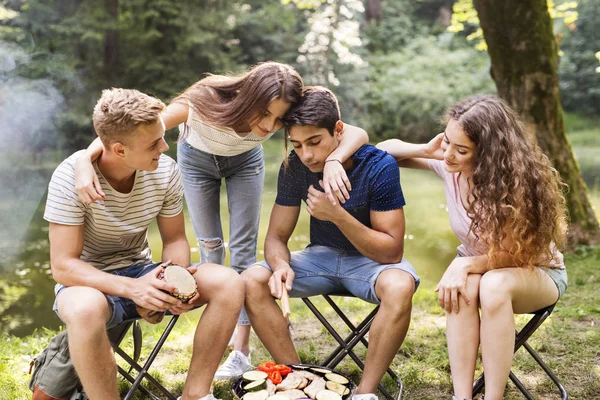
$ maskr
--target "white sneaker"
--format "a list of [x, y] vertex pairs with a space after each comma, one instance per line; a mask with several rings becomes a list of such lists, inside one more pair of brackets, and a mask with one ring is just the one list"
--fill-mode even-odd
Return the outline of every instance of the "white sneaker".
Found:
[[229, 355], [227, 359], [220, 367], [217, 371], [215, 375], [214, 379], [229, 379], [236, 378], [240, 376], [245, 372], [249, 370], [254, 368], [251, 364], [249, 358], [245, 356], [241, 351], [233, 350]]
[[378, 400], [377, 396], [374, 394], [368, 393], [370, 394], [359, 394], [353, 395], [352, 400]]

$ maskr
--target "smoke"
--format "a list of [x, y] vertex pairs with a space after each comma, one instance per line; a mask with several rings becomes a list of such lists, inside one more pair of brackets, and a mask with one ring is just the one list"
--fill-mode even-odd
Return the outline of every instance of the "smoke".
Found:
[[65, 98], [50, 79], [28, 79], [19, 75], [19, 71], [32, 62], [30, 55], [17, 45], [0, 41], [0, 253], [3, 259], [10, 259], [18, 251], [28, 226], [45, 193], [49, 179], [56, 163], [44, 164], [47, 154], [56, 152], [56, 141], [55, 116], [60, 112]]

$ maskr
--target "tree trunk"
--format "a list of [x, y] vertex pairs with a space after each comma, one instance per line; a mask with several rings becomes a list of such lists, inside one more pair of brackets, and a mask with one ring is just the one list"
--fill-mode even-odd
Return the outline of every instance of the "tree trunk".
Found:
[[380, 21], [382, 17], [382, 13], [380, 0], [366, 0], [364, 17], [366, 21]]
[[105, 33], [104, 48], [104, 67], [106, 83], [110, 86], [118, 85], [117, 79], [118, 75], [119, 55], [119, 35], [118, 20], [119, 16], [118, 12], [119, 0], [105, 0], [105, 7], [109, 20], [109, 27]]
[[569, 234], [570, 244], [586, 243], [598, 237], [599, 226], [589, 200], [587, 188], [582, 178], [571, 148], [564, 131], [563, 116], [558, 85], [558, 51], [546, 0], [473, 0], [480, 20], [491, 61], [491, 74], [497, 86], [498, 94], [516, 109], [525, 120], [544, 152], [549, 158], [569, 188], [566, 196], [571, 226]]

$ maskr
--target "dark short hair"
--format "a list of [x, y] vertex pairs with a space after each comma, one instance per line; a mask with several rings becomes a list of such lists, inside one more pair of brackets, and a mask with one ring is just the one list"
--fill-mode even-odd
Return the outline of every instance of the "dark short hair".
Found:
[[288, 135], [291, 128], [295, 126], [314, 126], [326, 129], [333, 136], [335, 125], [341, 118], [339, 106], [336, 96], [327, 88], [320, 86], [307, 86], [304, 90], [301, 100], [289, 110], [283, 119], [286, 135]]

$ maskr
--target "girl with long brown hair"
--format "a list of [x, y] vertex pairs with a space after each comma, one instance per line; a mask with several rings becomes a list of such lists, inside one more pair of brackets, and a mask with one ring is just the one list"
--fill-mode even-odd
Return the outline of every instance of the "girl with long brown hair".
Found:
[[[290, 66], [274, 62], [264, 62], [237, 76], [209, 75], [191, 86], [173, 100], [162, 115], [167, 130], [179, 126], [181, 139], [178, 145], [178, 157], [189, 214], [199, 245], [201, 263], [209, 262], [223, 265], [225, 256], [225, 246], [230, 248], [230, 266], [240, 273], [256, 261], [257, 244], [262, 193], [264, 186], [264, 156], [261, 144], [282, 127], [281, 119], [291, 107], [299, 101], [302, 95], [303, 83], [299, 74]], [[328, 159], [340, 161], [327, 163], [324, 172], [324, 188], [333, 203], [349, 198], [350, 185], [342, 165], [355, 151], [368, 141], [368, 136], [362, 129], [347, 125], [347, 130], [338, 148]], [[249, 344], [250, 324], [243, 309], [236, 332], [234, 348], [225, 364], [217, 371], [216, 378], [231, 378], [240, 375], [251, 367], [249, 356]], [[92, 143], [85, 157], [78, 159], [76, 182], [80, 199], [88, 204], [103, 198], [91, 161], [100, 156], [101, 148]], [[228, 244], [224, 241], [220, 215], [220, 187], [222, 179], [225, 179], [230, 220], [230, 236]]]
[[486, 400], [502, 399], [511, 366], [515, 337], [514, 314], [533, 312], [555, 303], [567, 288], [567, 277], [562, 254], [557, 250], [564, 242], [566, 227], [566, 210], [559, 175], [526, 130], [518, 115], [503, 101], [495, 96], [484, 95], [469, 98], [450, 108], [446, 115], [446, 129], [427, 144], [415, 145], [395, 139], [382, 142], [378, 147], [391, 153], [402, 167], [433, 170], [443, 179], [451, 226], [459, 240], [458, 255], [446, 270], [436, 288], [439, 303], [447, 312], [447, 341], [455, 399], [471, 399], [477, 353], [480, 342], [485, 376]]

